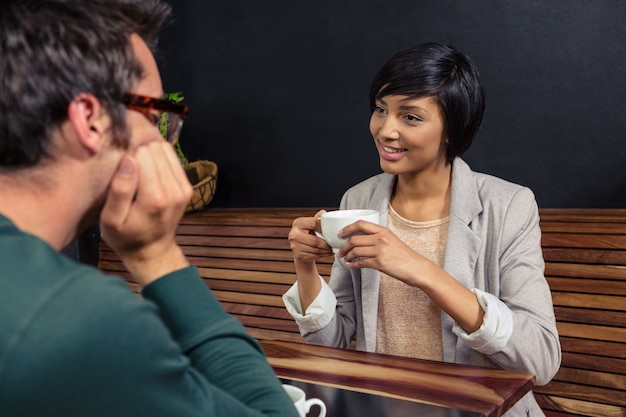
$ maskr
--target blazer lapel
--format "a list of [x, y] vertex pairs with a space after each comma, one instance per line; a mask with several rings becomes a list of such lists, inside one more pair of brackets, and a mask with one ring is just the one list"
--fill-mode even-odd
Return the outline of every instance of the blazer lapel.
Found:
[[[458, 281], [468, 288], [474, 288], [474, 274], [479, 252], [483, 243], [471, 228], [471, 223], [482, 211], [482, 205], [478, 196], [478, 190], [469, 166], [458, 157], [453, 164], [451, 188], [451, 195], [450, 212], [447, 238], [443, 263], [443, 269]], [[456, 343], [458, 338], [452, 332], [453, 320], [446, 314], [442, 312], [442, 332], [444, 351], [444, 361], [455, 362]]]
[[[376, 334], [377, 326], [380, 273], [375, 270], [366, 268], [361, 270], [360, 276], [362, 308], [362, 313], [365, 341], [365, 350], [373, 352], [376, 350]], [[384, 178], [373, 193], [368, 208], [372, 208], [378, 210], [380, 215], [380, 224], [386, 226], [388, 222], [388, 208], [396, 178], [394, 175], [385, 175]]]

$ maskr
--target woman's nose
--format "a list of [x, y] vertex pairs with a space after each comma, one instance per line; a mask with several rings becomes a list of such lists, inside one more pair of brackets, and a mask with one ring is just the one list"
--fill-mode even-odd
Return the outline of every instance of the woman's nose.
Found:
[[381, 139], [397, 139], [399, 136], [399, 129], [398, 122], [397, 118], [396, 118], [391, 115], [387, 115], [381, 122], [378, 134]]

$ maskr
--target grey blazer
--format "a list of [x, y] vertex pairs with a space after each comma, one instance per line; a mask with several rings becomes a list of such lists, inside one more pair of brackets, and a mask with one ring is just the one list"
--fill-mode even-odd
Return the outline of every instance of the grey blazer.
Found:
[[[453, 163], [449, 222], [443, 269], [469, 289], [475, 288], [494, 295], [506, 304], [513, 316], [513, 333], [503, 349], [488, 355], [476, 351], [452, 332], [453, 320], [442, 311], [443, 361], [531, 372], [536, 375], [538, 386], [549, 382], [560, 366], [561, 353], [550, 290], [545, 279], [537, 203], [531, 190], [489, 175], [473, 172], [463, 160], [457, 158]], [[380, 272], [371, 269], [349, 270], [340, 259], [333, 264], [329, 285], [337, 299], [336, 312], [330, 321], [317, 331], [301, 331], [307, 342], [332, 346], [349, 347], [352, 339], [356, 338], [356, 349], [375, 352], [376, 344], [376, 328]], [[348, 190], [341, 199], [340, 208], [371, 208], [379, 210], [382, 224], [387, 225], [388, 207], [396, 176], [384, 173], [368, 179]], [[526, 416], [526, 409], [532, 416], [543, 415], [530, 393], [506, 415]]]

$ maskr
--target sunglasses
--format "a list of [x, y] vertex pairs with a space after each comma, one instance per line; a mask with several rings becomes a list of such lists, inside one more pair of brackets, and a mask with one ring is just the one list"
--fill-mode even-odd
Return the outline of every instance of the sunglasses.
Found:
[[163, 99], [150, 97], [128, 93], [126, 93], [122, 98], [121, 102], [125, 105], [126, 108], [140, 112], [144, 116], [159, 129], [162, 135], [169, 143], [173, 145], [178, 141], [184, 120], [189, 110], [188, 106], [176, 103]]

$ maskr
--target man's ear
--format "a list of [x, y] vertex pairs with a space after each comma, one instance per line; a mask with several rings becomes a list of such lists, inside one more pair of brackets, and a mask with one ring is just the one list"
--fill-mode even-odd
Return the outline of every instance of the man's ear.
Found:
[[77, 139], [81, 145], [92, 153], [96, 153], [100, 150], [105, 138], [105, 134], [110, 130], [111, 118], [105, 110], [98, 99], [93, 95], [89, 93], [80, 93], [70, 102], [68, 110], [68, 118], [76, 134]]

